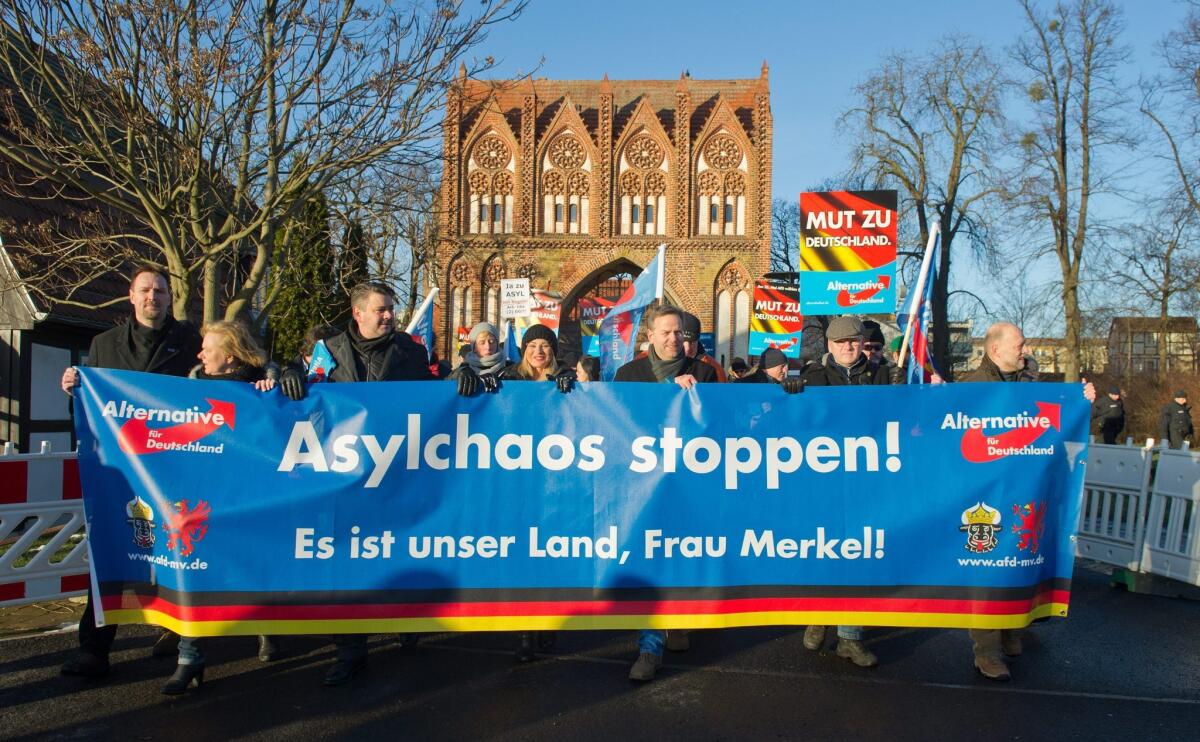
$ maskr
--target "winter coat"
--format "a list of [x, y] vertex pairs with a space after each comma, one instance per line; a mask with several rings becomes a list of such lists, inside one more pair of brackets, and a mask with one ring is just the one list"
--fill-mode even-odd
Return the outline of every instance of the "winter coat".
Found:
[[1173, 400], [1163, 407], [1160, 419], [1160, 438], [1169, 442], [1170, 448], [1177, 449], [1182, 448], [1183, 442], [1190, 439], [1194, 432], [1193, 424], [1190, 415], [1190, 406], [1186, 404], [1180, 404]]
[[827, 357], [823, 363], [811, 363], [803, 370], [802, 377], [806, 386], [846, 386], [869, 385], [890, 385], [889, 369], [885, 366], [870, 363], [865, 356], [861, 355], [847, 371], [842, 370], [831, 357]]
[[336, 364], [328, 380], [336, 382], [383, 381], [416, 381], [435, 380], [428, 367], [427, 349], [414, 341], [406, 332], [394, 331], [386, 336], [372, 340], [364, 340], [358, 335], [357, 326], [352, 323], [350, 328], [324, 341]]
[[267, 375], [266, 368], [248, 365], [240, 365], [227, 374], [215, 375], [208, 375], [203, 370], [203, 364], [196, 364], [188, 374], [189, 379], [231, 381], [253, 383], [265, 379]]
[[[620, 382], [642, 382], [655, 383], [659, 382], [654, 373], [649, 355], [632, 361], [620, 367], [617, 371], [614, 380]], [[699, 383], [717, 383], [716, 373], [710, 365], [694, 358], [689, 358], [684, 363], [676, 377], [692, 374]]]
[[144, 372], [183, 377], [188, 375], [200, 350], [201, 340], [199, 333], [193, 325], [169, 317], [160, 331], [160, 339], [148, 357], [138, 352], [134, 338], [136, 320], [132, 318], [127, 322], [101, 333], [93, 338], [85, 365], [89, 367]]
[[1104, 443], [1115, 443], [1117, 437], [1125, 426], [1125, 414], [1122, 399], [1113, 400], [1107, 396], [1096, 401], [1093, 413], [1093, 420], [1098, 420], [1100, 424], [1100, 430]]
[[1006, 378], [991, 359], [986, 354], [979, 367], [965, 374], [958, 379], [962, 382], [1002, 382], [1006, 381], [1023, 382], [1029, 382], [1036, 381], [1036, 371], [1031, 373], [1021, 371], [1007, 375], [1011, 378]]

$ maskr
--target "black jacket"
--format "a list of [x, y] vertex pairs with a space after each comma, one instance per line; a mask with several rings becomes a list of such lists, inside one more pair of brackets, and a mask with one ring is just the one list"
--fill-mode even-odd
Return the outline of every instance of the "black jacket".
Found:
[[1021, 371], [1004, 375], [989, 357], [985, 355], [979, 367], [963, 375], [959, 380], [963, 382], [1002, 382], [1006, 381], [1021, 382], [1031, 382], [1037, 380], [1033, 372]]
[[1160, 418], [1160, 438], [1169, 442], [1170, 449], [1180, 449], [1184, 441], [1190, 439], [1194, 432], [1193, 424], [1190, 415], [1190, 406], [1186, 404], [1180, 404], [1173, 400], [1163, 407]]
[[1125, 426], [1125, 415], [1122, 399], [1113, 400], [1107, 396], [1096, 401], [1093, 413], [1093, 420], [1098, 420], [1100, 424], [1100, 430], [1106, 442], [1112, 442]]
[[414, 381], [435, 380], [429, 369], [427, 351], [403, 331], [394, 331], [389, 335], [374, 342], [358, 340], [356, 327], [352, 326], [346, 330], [324, 341], [336, 364], [328, 380], [336, 382], [383, 381]]
[[[618, 369], [614, 380], [618, 382], [644, 382], [655, 383], [659, 382], [652, 370], [651, 359], [647, 356], [631, 361]], [[710, 365], [695, 358], [688, 358], [683, 365], [677, 376], [692, 375], [699, 383], [714, 383], [718, 381], [716, 373]]]
[[865, 356], [860, 355], [854, 365], [849, 368], [847, 373], [842, 370], [830, 356], [825, 363], [810, 363], [801, 374], [806, 386], [844, 386], [867, 385], [890, 385], [889, 369], [885, 366], [870, 363]]
[[753, 373], [735, 379], [733, 383], [778, 383], [773, 379], [761, 368], [756, 367]]
[[133, 336], [135, 319], [130, 318], [127, 322], [93, 337], [86, 362], [87, 367], [145, 372], [186, 377], [196, 361], [202, 343], [199, 333], [190, 323], [168, 318], [161, 331], [161, 340], [150, 357], [144, 361], [140, 361], [136, 353]]

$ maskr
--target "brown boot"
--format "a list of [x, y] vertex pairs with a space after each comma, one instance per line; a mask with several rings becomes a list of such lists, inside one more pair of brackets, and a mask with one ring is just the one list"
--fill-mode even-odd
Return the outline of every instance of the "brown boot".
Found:
[[974, 661], [974, 666], [983, 676], [989, 679], [1000, 681], [1008, 681], [1011, 677], [1007, 666], [1003, 659], [997, 656], [989, 655], [976, 655]]
[[826, 626], [822, 625], [809, 625], [805, 630], [803, 640], [803, 644], [806, 649], [813, 651], [817, 651], [823, 646], [826, 635]]
[[848, 659], [859, 667], [867, 668], [877, 666], [878, 658], [860, 641], [839, 638], [836, 649], [836, 656]]

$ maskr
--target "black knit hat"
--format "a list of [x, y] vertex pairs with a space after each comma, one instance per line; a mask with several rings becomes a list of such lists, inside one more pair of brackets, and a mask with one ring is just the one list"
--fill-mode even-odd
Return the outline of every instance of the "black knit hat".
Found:
[[684, 312], [682, 315], [682, 333], [683, 339], [691, 341], [698, 339], [701, 331], [701, 324], [699, 319], [695, 315]]
[[776, 348], [768, 348], [760, 355], [760, 367], [764, 369], [774, 368], [774, 367], [787, 364], [787, 359], [784, 353]]
[[522, 337], [521, 346], [521, 357], [524, 358], [527, 347], [530, 342], [534, 340], [542, 340], [546, 341], [550, 344], [553, 357], [557, 357], [558, 353], [558, 341], [554, 332], [549, 328], [541, 324], [535, 324], [526, 329]]

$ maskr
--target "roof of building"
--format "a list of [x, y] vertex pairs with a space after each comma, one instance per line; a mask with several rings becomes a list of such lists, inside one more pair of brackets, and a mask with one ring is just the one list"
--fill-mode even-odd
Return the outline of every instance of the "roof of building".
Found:
[[568, 98], [577, 107], [581, 120], [595, 138], [598, 126], [600, 95], [605, 92], [611, 93], [614, 107], [612, 136], [619, 136], [641, 101], [645, 100], [670, 138], [674, 139], [677, 93], [686, 90], [691, 98], [690, 136], [695, 137], [703, 127], [720, 98], [729, 104], [747, 133], [752, 132], [752, 118], [757, 94], [767, 92], [765, 63], [762, 77], [750, 79], [696, 80], [685, 75], [678, 80], [550, 80], [543, 78], [513, 81], [467, 79], [463, 86], [466, 112], [462, 118], [462, 133], [466, 132], [481, 112], [489, 96], [494, 96], [498, 106], [514, 132], [519, 131], [521, 111], [526, 95], [537, 96], [535, 136], [540, 137]]
[[[1158, 332], [1162, 326], [1162, 320], [1157, 317], [1113, 317], [1110, 327], [1110, 334], [1117, 331], [1134, 332]], [[1182, 316], [1169, 316], [1167, 320], [1166, 331], [1177, 333], [1195, 333], [1199, 330], [1196, 317]]]

